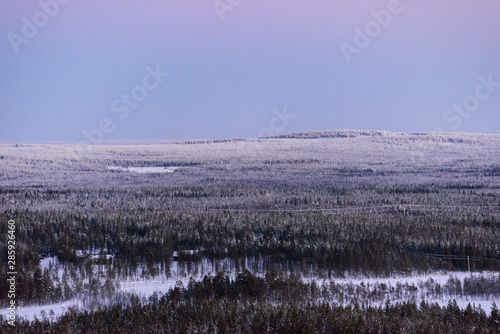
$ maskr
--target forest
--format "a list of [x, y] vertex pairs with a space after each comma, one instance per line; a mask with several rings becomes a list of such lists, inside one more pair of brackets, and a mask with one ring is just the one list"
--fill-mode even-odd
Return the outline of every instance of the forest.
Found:
[[[70, 145], [0, 145], [0, 252], [5, 255], [0, 260], [0, 308], [8, 308], [7, 221], [16, 221], [16, 302], [20, 309], [47, 304], [47, 310], [26, 318], [18, 317], [15, 328], [7, 324], [4, 311], [0, 332], [27, 333], [55, 332], [96, 333], [162, 332], [175, 333], [448, 333], [500, 333], [500, 320], [497, 305], [500, 295], [500, 170], [499, 135], [449, 134], [401, 134], [378, 131], [325, 131], [285, 135], [255, 140], [208, 140], [148, 145], [101, 145], [82, 148]], [[130, 282], [174, 282], [155, 293], [131, 292], [123, 288]], [[51, 305], [77, 300], [81, 303], [61, 313], [49, 312]], [[179, 167], [168, 172], [139, 172], [149, 167]], [[137, 167], [134, 171], [109, 167]]]

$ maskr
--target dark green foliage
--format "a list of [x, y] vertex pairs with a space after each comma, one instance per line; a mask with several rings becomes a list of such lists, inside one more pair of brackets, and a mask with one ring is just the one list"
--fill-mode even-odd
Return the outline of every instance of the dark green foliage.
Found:
[[[281, 285], [257, 277], [247, 272], [240, 273], [235, 280], [229, 280], [224, 272], [220, 272], [214, 277], [207, 277], [201, 282], [191, 282], [187, 288], [176, 287], [160, 298], [156, 296], [150, 297], [147, 303], [141, 303], [137, 297], [132, 297], [127, 304], [120, 304], [90, 312], [79, 312], [71, 311], [53, 322], [43, 321], [19, 321], [14, 329], [2, 322], [0, 328], [3, 333], [154, 333], [158, 332], [179, 333], [398, 333], [498, 333], [498, 311], [494, 306], [492, 314], [488, 317], [482, 310], [469, 306], [462, 311], [453, 300], [445, 308], [422, 301], [419, 305], [413, 302], [386, 304], [380, 307], [363, 307], [355, 303], [351, 306], [336, 306], [325, 303], [306, 302], [311, 295], [302, 283], [296, 286], [292, 279], [283, 280]], [[276, 304], [271, 300], [278, 294], [283, 302]], [[296, 291], [295, 297], [287, 291]]]
[[[423, 185], [418, 187], [393, 187], [385, 189], [285, 189], [278, 190], [243, 188], [150, 188], [34, 189], [1, 190], [17, 203], [22, 203], [23, 199], [66, 202], [66, 210], [45, 209], [41, 210], [11, 209], [0, 213], [0, 221], [14, 219], [17, 223], [17, 264], [20, 300], [26, 303], [56, 301], [73, 296], [75, 287], [52, 281], [50, 275], [37, 271], [39, 253], [54, 256], [64, 265], [84, 269], [82, 278], [86, 279], [91, 265], [108, 266], [109, 280], [125, 277], [142, 263], [146, 265], [148, 275], [168, 274], [173, 251], [195, 250], [195, 253], [179, 252], [177, 260], [188, 268], [196, 267], [203, 258], [211, 260], [229, 259], [239, 268], [245, 260], [261, 261], [266, 269], [330, 276], [342, 276], [346, 273], [384, 276], [401, 273], [422, 272], [432, 269], [467, 270], [466, 256], [470, 257], [472, 271], [500, 269], [500, 254], [498, 247], [500, 220], [498, 211], [491, 209], [499, 197], [490, 195], [492, 190], [458, 190]], [[6, 258], [0, 258], [0, 297], [4, 302], [6, 291]], [[77, 252], [104, 249], [113, 259], [99, 258], [91, 261]], [[267, 211], [266, 206], [270, 192], [274, 192], [272, 200], [288, 207], [285, 211]], [[221, 198], [227, 201], [228, 209], [214, 210], [207, 207], [210, 203], [219, 203]], [[229, 208], [246, 200], [255, 208], [246, 210], [237, 210]], [[466, 284], [463, 290], [469, 294], [480, 294], [474, 284]], [[317, 203], [331, 206], [333, 210], [315, 210]], [[195, 203], [204, 203], [205, 209], [189, 208]], [[6, 252], [4, 240], [0, 240], [0, 251]], [[443, 203], [438, 207], [428, 206], [430, 202]], [[0, 235], [5, 233], [5, 225], [0, 225]], [[463, 201], [463, 206], [451, 205]], [[97, 215], [92, 207], [99, 208]], [[292, 209], [296, 204], [301, 210]]]

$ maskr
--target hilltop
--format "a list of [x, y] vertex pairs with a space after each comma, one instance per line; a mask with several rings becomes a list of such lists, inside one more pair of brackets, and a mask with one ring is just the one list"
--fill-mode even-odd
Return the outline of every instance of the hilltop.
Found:
[[[234, 186], [250, 184], [266, 187], [319, 187], [332, 186], [354, 187], [399, 184], [450, 184], [459, 183], [463, 186], [486, 185], [493, 186], [499, 184], [498, 178], [500, 166], [500, 134], [396, 133], [380, 131], [346, 130], [331, 130], [295, 133], [251, 140], [235, 139], [205, 140], [146, 145], [98, 145], [92, 146], [64, 145], [0, 144], [0, 186], [7, 186], [118, 186], [135, 185], [188, 186], [192, 185], [215, 186]], [[154, 167], [179, 167], [172, 173], [155, 173]], [[149, 167], [152, 173], [133, 173], [135, 167]]]

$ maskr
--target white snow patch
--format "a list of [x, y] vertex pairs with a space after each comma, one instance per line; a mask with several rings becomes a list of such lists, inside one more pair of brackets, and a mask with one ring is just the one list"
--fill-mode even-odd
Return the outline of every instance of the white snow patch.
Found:
[[125, 171], [134, 172], [142, 174], [153, 173], [172, 173], [176, 170], [180, 168], [181, 167], [128, 167], [112, 166], [108, 166], [107, 169], [110, 170], [120, 170]]
[[[173, 279], [166, 279], [168, 280], [157, 281], [159, 280], [143, 281], [120, 281], [120, 291], [128, 293], [132, 293], [137, 295], [140, 297], [148, 297], [154, 294], [155, 292], [162, 295], [169, 291], [170, 289], [175, 287], [177, 280]], [[180, 280], [185, 284], [189, 281], [187, 279]]]
[[40, 266], [42, 271], [43, 271], [47, 268], [48, 270], [50, 266], [50, 264], [54, 265], [57, 263], [57, 259], [54, 257], [47, 257], [40, 260]]
[[[495, 300], [494, 296], [462, 296], [444, 294], [439, 296], [426, 295], [425, 291], [421, 291], [420, 285], [431, 279], [443, 287], [450, 277], [458, 278], [463, 285], [464, 279], [472, 275], [467, 272], [444, 272], [440, 271], [422, 275], [403, 276], [397, 275], [389, 278], [373, 277], [350, 277], [326, 279], [315, 276], [301, 277], [302, 282], [311, 283], [314, 279], [319, 287], [327, 286], [332, 282], [343, 285], [352, 285], [354, 289], [359, 285], [370, 286], [380, 283], [388, 284], [388, 290], [400, 284], [406, 284], [413, 285], [419, 289], [414, 299], [417, 304], [422, 300], [428, 302], [437, 303], [441, 306], [446, 306], [450, 300], [455, 299], [460, 309], [465, 309], [468, 303], [480, 307], [489, 315], [491, 311], [491, 304]], [[172, 261], [169, 275], [162, 274], [153, 278], [141, 279], [139, 273], [141, 268], [138, 268], [136, 277], [126, 280], [119, 280], [118, 293], [132, 293], [142, 298], [147, 298], [155, 293], [163, 296], [169, 289], [174, 288], [179, 280], [186, 288], [191, 277], [196, 281], [202, 280], [204, 275], [214, 276], [219, 269], [226, 271], [231, 279], [235, 278], [238, 271], [234, 268], [228, 260], [219, 261], [217, 270], [212, 262], [204, 259], [197, 269], [195, 273], [188, 274], [185, 265], [180, 266], [177, 261]], [[16, 312], [17, 316], [32, 320], [36, 317], [42, 319], [42, 311], [46, 311], [44, 315], [50, 319], [49, 312], [53, 309], [55, 319], [67, 312], [70, 307], [79, 310], [86, 309], [81, 299], [72, 299], [64, 302], [44, 305], [34, 305], [17, 308]], [[257, 276], [263, 276], [265, 272], [245, 261], [245, 266]], [[40, 261], [42, 268], [49, 267], [50, 262], [55, 263], [57, 259], [48, 257]], [[481, 273], [473, 273], [473, 276], [486, 277], [499, 273], [486, 271]], [[388, 296], [392, 304], [396, 302], [402, 302], [410, 299], [397, 299], [393, 293]], [[385, 302], [365, 300], [372, 306], [383, 306]], [[6, 307], [1, 313], [6, 317], [8, 313]], [[340, 302], [341, 305], [349, 305], [349, 301]], [[103, 301], [103, 306], [113, 304]], [[330, 302], [339, 303], [339, 301], [334, 299]]]
[[[363, 283], [366, 284], [372, 284], [383, 283], [387, 284], [391, 283], [394, 284], [398, 283], [405, 284], [405, 283], [418, 285], [418, 283], [428, 281], [426, 280], [431, 279], [435, 282], [444, 285], [451, 276], [459, 279], [463, 284], [464, 278], [475, 276], [487, 276], [496, 275], [499, 273], [491, 271], [475, 272], [474, 273], [454, 271], [447, 272], [443, 271], [437, 271], [426, 274], [414, 274], [410, 276], [399, 275], [395, 275], [391, 277], [371, 277], [347, 276], [344, 278], [333, 278], [330, 280], [339, 283], [352, 283], [356, 285]], [[323, 280], [314, 277], [301, 277], [306, 282], [311, 282], [314, 278], [317, 282]]]
[[[29, 306], [16, 308], [16, 318], [24, 318], [28, 320], [34, 320], [36, 316], [39, 319], [43, 319], [42, 311], [45, 311], [45, 315], [49, 320], [54, 320], [67, 312], [70, 308], [74, 308], [79, 309], [78, 305], [79, 301], [76, 299], [72, 299], [63, 302], [43, 305], [31, 305]], [[8, 313], [6, 310], [2, 310], [3, 317], [7, 317]], [[51, 309], [54, 312], [53, 319], [51, 319], [50, 314]]]

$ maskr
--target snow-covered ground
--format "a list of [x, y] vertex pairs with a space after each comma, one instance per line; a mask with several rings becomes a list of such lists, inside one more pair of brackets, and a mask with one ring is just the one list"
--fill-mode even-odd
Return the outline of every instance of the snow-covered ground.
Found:
[[[140, 297], [146, 298], [156, 293], [159, 295], [162, 295], [172, 288], [174, 288], [178, 280], [173, 279], [161, 280], [156, 280], [152, 280], [140, 281], [124, 281], [120, 283], [120, 291], [127, 293], [134, 294]], [[189, 280], [183, 279], [183, 284]]]
[[310, 282], [314, 279], [318, 282], [333, 281], [336, 283], [352, 283], [356, 285], [363, 283], [366, 285], [369, 284], [373, 285], [379, 283], [392, 284], [399, 283], [403, 284], [407, 283], [416, 285], [431, 279], [435, 282], [443, 285], [452, 277], [456, 277], [463, 283], [465, 278], [473, 276], [480, 276], [499, 275], [499, 273], [493, 272], [472, 273], [466, 272], [444, 272], [440, 271], [426, 274], [419, 274], [408, 276], [403, 276], [399, 275], [390, 277], [369, 277], [351, 276], [347, 275], [343, 278], [333, 278], [329, 280], [306, 277], [302, 278], [304, 282]]
[[[16, 313], [17, 318], [24, 318], [30, 320], [34, 320], [35, 318], [42, 319], [46, 317], [51, 320], [52, 320], [62, 315], [67, 312], [69, 308], [80, 309], [80, 302], [76, 299], [72, 299], [64, 302], [44, 305], [32, 305], [30, 306], [17, 308]], [[6, 316], [8, 312], [2, 311], [2, 315]], [[54, 312], [52, 316], [51, 310]]]
[[[489, 296], [483, 297], [484, 296], [450, 295], [445, 293], [439, 296], [432, 291], [434, 287], [439, 285], [440, 289], [444, 289], [445, 285], [452, 279], [458, 279], [462, 287], [467, 278], [498, 278], [500, 274], [496, 272], [471, 273], [467, 272], [435, 272], [433, 273], [408, 276], [378, 277], [373, 278], [361, 277], [331, 278], [331, 280], [312, 277], [305, 277], [301, 279], [305, 282], [310, 283], [314, 280], [319, 287], [327, 286], [332, 282], [344, 287], [350, 287], [353, 292], [357, 287], [362, 286], [368, 290], [378, 285], [383, 284], [387, 285], [387, 291], [393, 291], [400, 287], [401, 294], [405, 296], [413, 296], [410, 298], [397, 298], [397, 293], [390, 293], [391, 297], [389, 299], [392, 303], [408, 301], [413, 299], [417, 302], [424, 300], [427, 302], [436, 303], [441, 306], [446, 306], [450, 301], [455, 300], [461, 309], [465, 309], [469, 303], [473, 306], [480, 307], [489, 315], [491, 311], [492, 302], [499, 303], [500, 299], [496, 297]], [[374, 306], [384, 305], [382, 303], [373, 303], [367, 302]], [[416, 288], [413, 292], [409, 292], [412, 288]], [[360, 299], [359, 302], [362, 303], [366, 300]], [[350, 302], [342, 303], [339, 303], [346, 305]], [[345, 296], [348, 298], [353, 296]]]
[[[409, 276], [377, 277], [349, 276], [328, 278], [311, 275], [301, 276], [301, 280], [305, 283], [315, 282], [320, 291], [327, 289], [331, 290], [328, 300], [319, 296], [319, 300], [331, 302], [338, 305], [348, 305], [355, 301], [366, 305], [383, 306], [388, 299], [392, 303], [407, 301], [414, 301], [418, 303], [423, 300], [445, 306], [452, 300], [456, 300], [457, 304], [460, 308], [466, 308], [469, 303], [473, 306], [480, 307], [489, 315], [493, 301], [500, 303], [496, 295], [482, 294], [471, 295], [466, 292], [465, 283], [474, 279], [479, 280], [483, 279], [498, 282], [500, 273], [492, 272], [473, 273], [463, 272], [434, 272], [426, 274], [414, 274]], [[205, 275], [213, 276], [220, 271], [226, 271], [232, 280], [242, 268], [236, 268], [234, 263], [228, 259], [213, 261], [204, 258], [201, 263], [193, 264], [188, 268], [186, 264], [180, 265], [178, 261], [171, 261], [168, 273], [153, 276], [145, 274], [146, 266], [140, 264], [135, 273], [119, 281], [119, 287], [115, 294], [123, 296], [134, 294], [144, 300], [156, 293], [159, 297], [180, 283], [186, 288], [191, 278], [199, 282]], [[88, 309], [90, 305], [109, 305], [115, 302], [112, 297], [102, 300], [95, 297], [73, 298], [65, 302], [43, 305], [33, 305], [17, 308], [17, 316], [32, 320], [36, 317], [40, 319], [44, 318], [53, 319], [67, 312], [69, 308], [80, 310]], [[57, 258], [47, 257], [39, 261], [42, 270], [48, 269], [62, 278], [64, 270], [58, 263]], [[266, 276], [262, 261], [253, 261], [246, 258], [244, 266], [256, 275], [262, 277]], [[463, 289], [463, 293], [447, 293], [447, 285], [458, 282]], [[99, 265], [94, 265], [95, 275], [101, 270], [105, 272], [105, 268], [98, 269]], [[96, 257], [99, 250], [90, 254], [89, 258]], [[8, 312], [4, 308], [0, 313], [6, 316]], [[374, 298], [374, 291], [380, 292]], [[437, 288], [442, 292], [436, 292]]]
[[[150, 175], [156, 185], [204, 185], [227, 185], [229, 181], [244, 181], [252, 183], [259, 181], [273, 182], [311, 186], [313, 181], [350, 187], [362, 184], [384, 185], [391, 184], [441, 184], [460, 181], [463, 186], [471, 184], [487, 184], [491, 187], [498, 186], [500, 181], [494, 175], [500, 148], [500, 134], [434, 133], [410, 134], [347, 130], [288, 135], [291, 139], [277, 138], [242, 141], [173, 143], [154, 145], [90, 145], [91, 150], [81, 150], [77, 145], [30, 145], [0, 144], [3, 159], [0, 159], [1, 186], [65, 186], [144, 185]], [[172, 178], [156, 179], [153, 173], [167, 173], [175, 167], [142, 167], [163, 165], [182, 166], [186, 173], [174, 173]], [[110, 169], [141, 173], [136, 179], [128, 173], [110, 173]], [[279, 162], [280, 168], [270, 168], [270, 162]], [[15, 206], [34, 205], [29, 202], [17, 202]], [[291, 138], [311, 138], [300, 140]], [[484, 176], [493, 171], [492, 176]]]
[[107, 169], [110, 170], [118, 170], [134, 172], [143, 174], [150, 173], [171, 173], [180, 168], [181, 167], [128, 167], [112, 166], [108, 166]]
[[[436, 296], [428, 292], [432, 289], [422, 288], [430, 283], [439, 284], [442, 288], [452, 278], [458, 279], [463, 287], [464, 281], [472, 275], [465, 272], [438, 272], [422, 275], [398, 276], [387, 278], [374, 278], [352, 277], [327, 279], [311, 277], [302, 278], [303, 282], [310, 283], [314, 280], [319, 288], [326, 287], [336, 283], [343, 291], [355, 291], [362, 287], [368, 290], [379, 284], [385, 284], [390, 292], [387, 299], [371, 301], [367, 299], [359, 298], [358, 303], [366, 303], [373, 306], [383, 306], [387, 300], [393, 303], [413, 300], [418, 303], [423, 300], [445, 306], [452, 300], [456, 300], [458, 306], [464, 310], [470, 302], [471, 306], [481, 307], [486, 313], [490, 315], [492, 302], [500, 303], [498, 298], [489, 296], [445, 295]], [[205, 268], [192, 275], [186, 275], [183, 269], [177, 267], [177, 262], [172, 262], [171, 273], [168, 277], [163, 275], [148, 279], [140, 279], [139, 277], [121, 281], [118, 293], [125, 294], [134, 294], [142, 298], [146, 299], [155, 293], [160, 296], [180, 282], [186, 287], [191, 277], [198, 282], [205, 275], [215, 275], [215, 270], [207, 263], [202, 264]], [[82, 310], [86, 308], [85, 300], [73, 299], [64, 302], [45, 305], [34, 305], [17, 309], [17, 316], [32, 320], [36, 317], [41, 319], [46, 317], [52, 319], [65, 313], [70, 308]], [[338, 305], [348, 305], [355, 296], [346, 293], [341, 301], [334, 298], [330, 301]], [[472, 274], [477, 278], [487, 278], [498, 277], [499, 273], [484, 272]], [[229, 276], [234, 278], [236, 274], [235, 270], [228, 267], [227, 262], [219, 265], [221, 270], [228, 269]], [[400, 298], [396, 291], [398, 286], [403, 287]], [[51, 260], [44, 259], [42, 263], [46, 267]], [[410, 293], [405, 287], [417, 288]], [[103, 305], [108, 305], [113, 302], [103, 301]], [[6, 316], [8, 311], [4, 309], [1, 313]]]
[[55, 265], [56, 263], [56, 258], [52, 257], [46, 257], [40, 260], [40, 265], [42, 272], [46, 268], [48, 269], [52, 263], [52, 265]]

